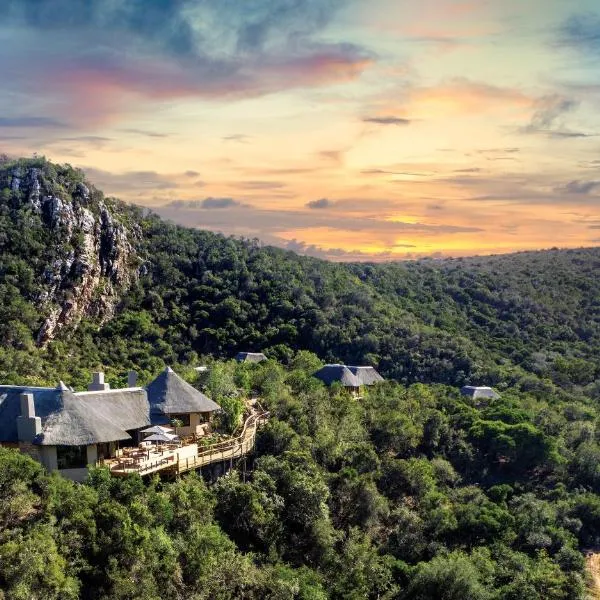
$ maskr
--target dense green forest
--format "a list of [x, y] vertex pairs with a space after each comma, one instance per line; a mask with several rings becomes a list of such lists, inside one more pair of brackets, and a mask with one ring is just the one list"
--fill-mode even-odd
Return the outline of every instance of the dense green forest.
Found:
[[[0, 160], [0, 383], [55, 384], [59, 378], [81, 390], [93, 369], [103, 368], [114, 385], [123, 383], [128, 369], [136, 369], [145, 383], [168, 363], [234, 413], [241, 397], [257, 394], [271, 414], [244, 479], [236, 470], [210, 487], [197, 475], [171, 482], [110, 479], [104, 470], [94, 471], [84, 486], [45, 473], [37, 463], [13, 450], [0, 449], [0, 599], [251, 599], [563, 600], [585, 598], [584, 548], [600, 545], [600, 411], [600, 249], [558, 250], [493, 257], [389, 264], [335, 264], [211, 233], [175, 226], [146, 211], [103, 196], [78, 170], [41, 159]], [[338, 387], [326, 388], [310, 375], [325, 361], [373, 364], [389, 379], [356, 400]], [[479, 404], [457, 393], [463, 383], [495, 385], [502, 399]], [[255, 366], [225, 360], [239, 350], [264, 351], [272, 360]], [[192, 366], [210, 364], [209, 374], [198, 380]]]
[[0, 450], [0, 592], [6, 599], [117, 599], [203, 598], [337, 599], [570, 600], [584, 597], [585, 583], [582, 549], [600, 542], [600, 447], [597, 440], [598, 409], [592, 401], [566, 400], [550, 395], [507, 391], [501, 399], [478, 405], [449, 386], [387, 382], [370, 389], [361, 401], [337, 387], [328, 389], [310, 375], [320, 363], [314, 355], [301, 350], [286, 368], [273, 361], [255, 365], [216, 362], [204, 384], [220, 402], [230, 393], [258, 393], [272, 417], [259, 434], [253, 468], [245, 482], [236, 471], [209, 487], [195, 474], [173, 482], [142, 481], [139, 476], [112, 480], [105, 470], [94, 471], [84, 486], [45, 473], [37, 463], [13, 450]]

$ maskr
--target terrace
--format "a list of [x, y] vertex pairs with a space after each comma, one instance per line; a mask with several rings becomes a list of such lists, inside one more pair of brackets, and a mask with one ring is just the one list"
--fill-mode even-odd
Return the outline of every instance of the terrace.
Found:
[[111, 473], [116, 476], [123, 476], [135, 473], [141, 475], [145, 475], [160, 471], [176, 474], [200, 468], [210, 464], [226, 461], [232, 461], [245, 455], [253, 450], [255, 442], [256, 431], [268, 418], [268, 413], [262, 410], [254, 410], [246, 420], [240, 434], [228, 439], [204, 446], [197, 443], [188, 441], [178, 442], [173, 441], [161, 444], [151, 444], [143, 441], [138, 447], [124, 448], [117, 451], [115, 457], [107, 460], [99, 461], [98, 465], [108, 467]]
[[125, 475], [133, 473], [144, 475], [167, 469], [172, 469], [177, 467], [180, 461], [196, 457], [198, 453], [198, 444], [189, 444], [169, 443], [145, 446], [143, 441], [139, 447], [123, 448], [116, 451], [115, 457], [99, 462], [99, 466], [108, 467], [112, 475]]

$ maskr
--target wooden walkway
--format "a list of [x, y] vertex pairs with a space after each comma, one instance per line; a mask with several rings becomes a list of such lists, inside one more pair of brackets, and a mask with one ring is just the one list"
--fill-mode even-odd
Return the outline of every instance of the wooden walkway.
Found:
[[187, 471], [197, 469], [210, 464], [222, 462], [242, 457], [251, 452], [254, 448], [256, 433], [260, 425], [265, 422], [268, 417], [268, 413], [262, 412], [250, 416], [245, 423], [241, 434], [237, 437], [202, 448], [199, 448], [199, 452], [197, 456], [187, 458], [178, 462], [177, 467], [177, 473], [181, 473]]
[[265, 411], [258, 411], [249, 416], [244, 423], [242, 431], [238, 436], [207, 446], [198, 446], [198, 451], [194, 455], [178, 460], [177, 450], [169, 452], [169, 456], [155, 461], [124, 467], [114, 467], [110, 468], [112, 475], [121, 476], [133, 473], [144, 475], [159, 471], [175, 475], [191, 470], [195, 470], [208, 465], [228, 461], [233, 462], [233, 460], [249, 454], [254, 448], [257, 429], [268, 420], [269, 413]]

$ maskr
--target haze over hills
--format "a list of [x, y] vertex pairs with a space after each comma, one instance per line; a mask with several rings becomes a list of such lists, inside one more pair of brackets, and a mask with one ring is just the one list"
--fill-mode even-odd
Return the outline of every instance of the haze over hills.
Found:
[[103, 196], [78, 170], [39, 159], [6, 160], [0, 167], [0, 380], [14, 382], [38, 382], [62, 378], [74, 384], [86, 380], [88, 370], [102, 365], [113, 378], [134, 367], [146, 378], [165, 364], [192, 363], [205, 353], [228, 358], [239, 350], [260, 350], [285, 361], [298, 349], [309, 349], [325, 360], [374, 364], [387, 376], [403, 382], [481, 383], [556, 386], [595, 393], [600, 367], [600, 285], [597, 275], [600, 264], [600, 249], [556, 250], [481, 258], [378, 264], [362, 263], [336, 264], [204, 231], [173, 225], [144, 210]]

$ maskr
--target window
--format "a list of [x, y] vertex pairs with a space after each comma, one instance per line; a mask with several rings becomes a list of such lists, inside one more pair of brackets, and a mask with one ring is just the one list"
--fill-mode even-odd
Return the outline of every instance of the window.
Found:
[[84, 444], [83, 446], [57, 446], [56, 450], [57, 452], [57, 461], [58, 469], [66, 469], [85, 468], [87, 465], [87, 448]]
[[190, 426], [190, 414], [188, 413], [184, 413], [182, 414], [174, 414], [170, 415], [170, 421], [177, 420], [181, 422], [183, 427], [187, 427]]

